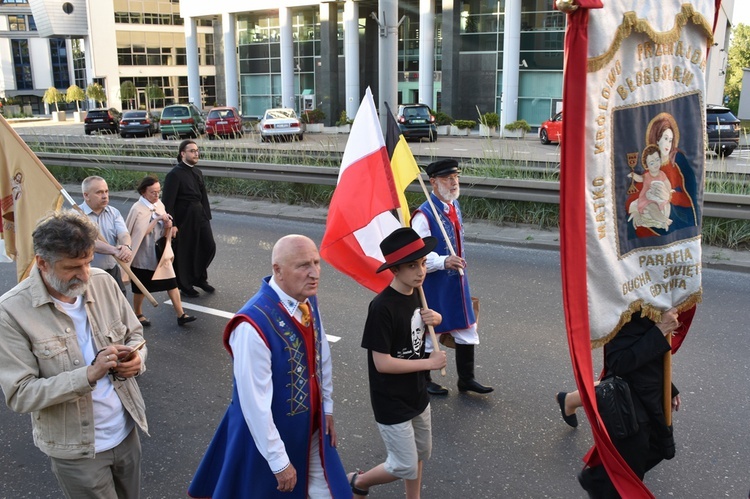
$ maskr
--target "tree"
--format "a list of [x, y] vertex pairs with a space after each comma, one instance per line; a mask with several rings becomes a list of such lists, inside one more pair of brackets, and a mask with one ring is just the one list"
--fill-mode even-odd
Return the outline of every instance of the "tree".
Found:
[[728, 106], [736, 116], [738, 112], [739, 100], [742, 84], [743, 68], [750, 67], [750, 26], [743, 24], [738, 24], [732, 33], [732, 39], [728, 54], [727, 71], [725, 83], [724, 94], [729, 99]]
[[43, 102], [49, 105], [54, 104], [57, 113], [59, 110], [58, 103], [65, 101], [65, 94], [61, 92], [55, 87], [49, 87], [45, 92], [43, 96]]
[[74, 84], [67, 89], [65, 95], [65, 99], [67, 103], [75, 102], [77, 107], [77, 111], [80, 112], [80, 101], [84, 101], [86, 97], [84, 92], [81, 88]]
[[145, 90], [147, 98], [151, 103], [151, 108], [156, 107], [155, 101], [159, 99], [165, 99], [165, 94], [163, 90], [160, 86], [154, 84], [150, 84], [152, 85], [147, 86]]
[[120, 94], [121, 100], [127, 101], [129, 109], [132, 109], [132, 101], [136, 95], [136, 88], [133, 82], [128, 80], [122, 83], [120, 87]]
[[87, 86], [86, 93], [87, 97], [97, 102], [99, 102], [102, 107], [104, 106], [104, 103], [107, 99], [106, 94], [102, 86], [98, 83], [92, 83]]

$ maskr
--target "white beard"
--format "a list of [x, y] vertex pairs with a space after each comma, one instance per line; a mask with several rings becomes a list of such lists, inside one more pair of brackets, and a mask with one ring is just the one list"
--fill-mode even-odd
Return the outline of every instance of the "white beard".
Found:
[[42, 271], [42, 274], [47, 285], [62, 295], [71, 298], [76, 298], [83, 295], [86, 291], [88, 287], [88, 284], [76, 278], [74, 278], [69, 281], [65, 282], [58, 278], [54, 272], [46, 272]]
[[450, 188], [445, 186], [441, 184], [437, 184], [437, 188], [439, 196], [443, 201], [450, 202], [457, 200], [459, 196], [460, 192], [460, 187], [457, 186], [455, 192], [451, 192]]

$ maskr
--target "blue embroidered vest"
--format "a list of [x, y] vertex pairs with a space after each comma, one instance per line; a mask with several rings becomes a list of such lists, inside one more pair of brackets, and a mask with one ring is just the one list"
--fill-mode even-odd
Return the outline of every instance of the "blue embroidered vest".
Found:
[[[466, 269], [463, 277], [455, 270], [448, 269], [428, 273], [423, 284], [426, 300], [429, 307], [442, 315], [443, 319], [442, 323], [434, 328], [437, 333], [445, 333], [460, 329], [466, 329], [476, 322], [471, 302], [471, 296]], [[439, 241], [434, 251], [439, 255], [449, 255], [448, 246], [438, 224], [442, 224], [454, 249], [461, 252], [459, 256], [464, 257], [463, 223], [460, 207], [457, 200], [453, 202], [461, 228], [461, 232], [457, 234], [453, 224], [443, 210], [444, 203], [431, 193], [431, 198], [439, 214], [439, 220], [436, 219], [427, 200], [417, 209], [428, 219], [431, 235]]]
[[251, 298], [228, 323], [224, 332], [224, 344], [230, 352], [229, 337], [240, 322], [251, 322], [271, 351], [273, 394], [271, 407], [275, 425], [285, 446], [287, 454], [297, 473], [297, 484], [291, 494], [276, 491], [277, 482], [268, 465], [255, 446], [241, 410], [235, 379], [232, 401], [198, 469], [188, 492], [193, 497], [242, 497], [307, 499], [308, 461], [312, 428], [312, 404], [317, 404], [320, 415], [319, 437], [322, 454], [321, 459], [328, 484], [334, 498], [351, 497], [351, 493], [342, 464], [326, 433], [321, 396], [315, 401], [310, 398], [310, 378], [312, 374], [322, 383], [320, 353], [321, 341], [320, 320], [316, 297], [310, 297], [315, 349], [315, 373], [310, 373], [310, 363], [299, 326], [279, 301], [279, 297], [268, 283], [267, 276], [257, 294]]

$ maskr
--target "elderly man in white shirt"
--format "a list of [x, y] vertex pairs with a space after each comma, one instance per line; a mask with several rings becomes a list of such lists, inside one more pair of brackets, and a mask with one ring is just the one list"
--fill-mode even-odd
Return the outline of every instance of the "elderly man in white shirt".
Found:
[[234, 384], [233, 399], [188, 490], [191, 497], [326, 498], [351, 497], [351, 491], [336, 449], [337, 441], [333, 417], [331, 356], [318, 309], [316, 296], [320, 277], [320, 257], [313, 241], [303, 235], [288, 235], [277, 241], [272, 253], [273, 275], [263, 280], [260, 290], [240, 310], [225, 328], [224, 341], [234, 360]]

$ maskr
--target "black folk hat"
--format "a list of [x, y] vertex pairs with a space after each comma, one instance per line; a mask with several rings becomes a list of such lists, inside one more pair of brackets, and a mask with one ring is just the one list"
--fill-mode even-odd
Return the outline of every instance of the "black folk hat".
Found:
[[433, 237], [429, 236], [422, 238], [410, 227], [403, 227], [397, 229], [385, 238], [380, 244], [380, 248], [386, 261], [377, 270], [378, 273], [389, 268], [405, 263], [414, 261], [425, 256], [433, 250], [437, 243], [437, 239]]
[[460, 174], [461, 170], [458, 166], [458, 162], [453, 159], [443, 159], [429, 164], [425, 169], [425, 170], [429, 177], [434, 177], [445, 176], [453, 174]]

